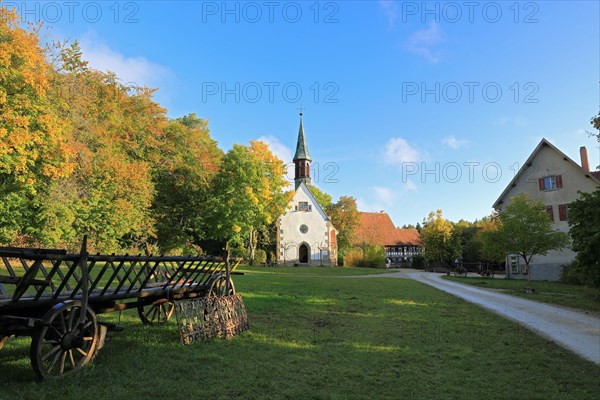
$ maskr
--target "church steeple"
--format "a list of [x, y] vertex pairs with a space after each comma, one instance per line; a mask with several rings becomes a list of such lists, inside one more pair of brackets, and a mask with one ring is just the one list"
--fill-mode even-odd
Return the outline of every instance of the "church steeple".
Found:
[[309, 153], [304, 131], [302, 117], [304, 113], [300, 112], [300, 123], [296, 151], [293, 160], [295, 167], [295, 186], [298, 187], [303, 180], [307, 184], [311, 183], [310, 174], [310, 165], [311, 159]]

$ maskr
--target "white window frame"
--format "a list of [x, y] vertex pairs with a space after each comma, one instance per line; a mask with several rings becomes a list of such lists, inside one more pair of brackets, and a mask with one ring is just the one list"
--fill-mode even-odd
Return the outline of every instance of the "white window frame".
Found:
[[552, 176], [548, 176], [544, 177], [544, 190], [547, 191], [557, 190], [559, 189], [557, 183], [557, 176], [553, 175]]

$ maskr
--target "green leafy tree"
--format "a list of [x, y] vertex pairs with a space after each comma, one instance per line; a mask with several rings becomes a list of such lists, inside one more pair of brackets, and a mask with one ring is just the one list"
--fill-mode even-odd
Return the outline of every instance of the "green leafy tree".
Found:
[[209, 134], [207, 122], [192, 114], [170, 121], [166, 129], [166, 144], [161, 153], [162, 160], [155, 167], [156, 193], [153, 200], [152, 212], [157, 224], [157, 239], [161, 252], [182, 251], [199, 244], [206, 236], [206, 225], [204, 219], [210, 200], [208, 196], [209, 185], [216, 174], [223, 154]]
[[499, 249], [506, 253], [517, 254], [522, 257], [526, 265], [529, 285], [531, 280], [530, 264], [532, 259], [535, 255], [545, 255], [551, 250], [564, 248], [569, 242], [567, 233], [553, 230], [551, 221], [546, 214], [544, 204], [539, 201], [532, 200], [525, 194], [511, 197], [510, 204], [498, 215], [498, 228], [485, 233], [487, 243], [492, 244], [492, 249]]
[[461, 246], [461, 257], [464, 262], [475, 262], [480, 261], [480, 243], [476, 240], [477, 228], [476, 224], [466, 221], [462, 219], [453, 225], [453, 235], [456, 235]]
[[317, 201], [321, 206], [325, 211], [332, 203], [332, 196], [324, 192], [315, 186], [310, 184], [307, 185], [307, 186]]
[[569, 205], [569, 215], [570, 235], [573, 241], [573, 250], [577, 252], [576, 260], [577, 264], [577, 269], [583, 273], [585, 280], [597, 287], [600, 287], [600, 195], [600, 187], [592, 193], [580, 193], [580, 197]]
[[417, 222], [416, 226], [415, 227], [416, 230], [420, 233], [421, 233], [422, 228], [421, 224]]

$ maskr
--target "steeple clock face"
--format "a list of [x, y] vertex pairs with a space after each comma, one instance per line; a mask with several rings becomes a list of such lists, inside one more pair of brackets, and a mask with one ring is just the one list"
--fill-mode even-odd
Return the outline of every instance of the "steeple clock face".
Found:
[[303, 224], [304, 225], [301, 225], [299, 229], [301, 233], [306, 234], [308, 231], [308, 226]]

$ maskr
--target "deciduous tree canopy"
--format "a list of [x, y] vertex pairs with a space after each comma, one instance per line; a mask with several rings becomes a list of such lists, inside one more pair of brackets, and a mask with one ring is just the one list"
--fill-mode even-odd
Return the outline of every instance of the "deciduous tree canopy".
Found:
[[350, 249], [355, 228], [359, 221], [359, 214], [356, 201], [353, 197], [347, 196], [341, 196], [337, 202], [332, 204], [328, 207], [327, 212], [334, 226], [338, 231], [337, 239], [338, 247], [338, 252], [343, 255]]
[[424, 221], [421, 235], [424, 247], [424, 256], [427, 260], [440, 262], [450, 266], [455, 259], [461, 255], [461, 250], [460, 239], [458, 235], [453, 233], [453, 227], [451, 222], [443, 218], [442, 210], [438, 210], [434, 213], [433, 211], [429, 213], [427, 220]]
[[529, 265], [534, 255], [546, 255], [548, 251], [565, 247], [568, 243], [568, 235], [563, 232], [553, 230], [552, 222], [548, 217], [542, 202], [532, 200], [525, 194], [510, 198], [510, 204], [498, 215], [498, 228], [483, 233], [486, 241], [491, 251], [501, 251], [505, 253], [512, 253], [520, 255], [526, 264], [528, 275], [530, 281], [530, 270]]
[[578, 199], [570, 204], [569, 209], [569, 214], [570, 234], [573, 240], [573, 250], [578, 252], [576, 258], [577, 268], [583, 272], [585, 281], [586, 281], [600, 288], [600, 188], [592, 193], [581, 193]]

